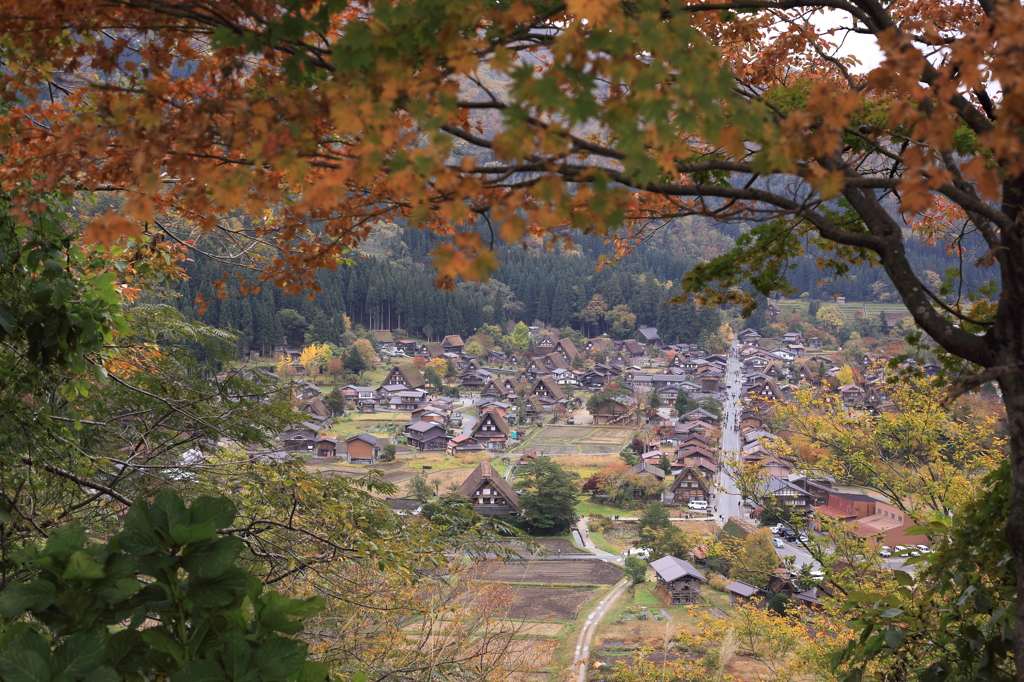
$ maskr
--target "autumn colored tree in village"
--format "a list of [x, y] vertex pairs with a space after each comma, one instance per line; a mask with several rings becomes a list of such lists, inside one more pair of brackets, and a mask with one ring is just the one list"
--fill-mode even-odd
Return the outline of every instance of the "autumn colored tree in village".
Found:
[[[252, 252], [262, 280], [296, 293], [312, 283], [317, 268], [334, 267], [381, 220], [400, 219], [447, 236], [433, 252], [440, 286], [486, 277], [495, 267], [494, 240], [536, 235], [550, 242], [571, 239], [570, 228], [613, 238], [621, 256], [672, 217], [695, 215], [755, 225], [730, 252], [698, 267], [683, 280], [686, 289], [707, 301], [753, 304], [754, 295], [788, 290], [784, 277], [789, 259], [810, 251], [825, 270], [842, 276], [849, 263], [875, 263], [886, 271], [919, 328], [938, 346], [953, 394], [997, 380], [1006, 399], [1013, 480], [1007, 536], [1019, 574], [1018, 603], [1024, 605], [1024, 237], [1019, 216], [1024, 187], [1021, 87], [1023, 7], [1008, 0], [905, 0], [884, 4], [869, 0], [725, 0], [721, 2], [574, 0], [568, 2], [371, 0], [356, 3], [190, 0], [101, 3], [4, 0], [0, 5], [5, 106], [0, 122], [4, 160], [0, 188], [11, 200], [5, 211], [16, 226], [46, 207], [41, 197], [117, 191], [117, 200], [82, 227], [85, 239], [108, 244], [127, 235], [142, 245], [181, 241], [180, 223], [261, 245]], [[912, 271], [904, 246], [912, 238], [942, 245], [991, 274], [991, 287], [968, 292], [954, 273], [938, 285]], [[835, 46], [851, 33], [873, 38], [885, 61], [864, 75]], [[1024, 607], [1014, 624], [1016, 655], [1024, 657]], [[4, 335], [16, 336], [21, 320], [4, 315]], [[249, 217], [240, 231], [225, 219], [241, 212]], [[827, 8], [828, 22], [814, 21]]]

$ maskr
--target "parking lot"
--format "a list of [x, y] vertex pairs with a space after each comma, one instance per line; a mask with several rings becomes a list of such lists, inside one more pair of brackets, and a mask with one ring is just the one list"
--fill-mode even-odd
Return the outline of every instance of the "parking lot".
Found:
[[[818, 563], [813, 560], [809, 552], [798, 542], [790, 542], [781, 538], [777, 534], [774, 538], [780, 541], [783, 546], [780, 548], [776, 546], [775, 551], [781, 557], [785, 557], [790, 556], [794, 557], [794, 564], [797, 569], [809, 564], [813, 568], [819, 568]], [[884, 562], [889, 569], [897, 569], [902, 567], [906, 561], [906, 557], [897, 557], [882, 558]]]

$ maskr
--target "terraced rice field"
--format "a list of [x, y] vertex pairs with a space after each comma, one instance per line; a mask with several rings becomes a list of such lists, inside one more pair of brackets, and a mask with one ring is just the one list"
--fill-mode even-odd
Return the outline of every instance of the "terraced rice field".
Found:
[[530, 435], [526, 441], [514, 449], [515, 453], [532, 452], [539, 454], [552, 454], [565, 455], [595, 453], [617, 453], [627, 441], [633, 429], [614, 427], [556, 425], [544, 427]]

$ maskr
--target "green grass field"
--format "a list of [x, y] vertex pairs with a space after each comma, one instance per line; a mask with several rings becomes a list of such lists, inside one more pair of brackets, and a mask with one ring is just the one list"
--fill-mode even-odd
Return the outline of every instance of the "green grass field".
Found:
[[370, 433], [377, 436], [385, 435], [389, 427], [402, 427], [410, 421], [407, 413], [393, 413], [377, 412], [375, 413], [351, 413], [344, 417], [334, 418], [326, 430], [327, 434], [344, 439], [363, 433]]
[[609, 518], [616, 516], [631, 516], [641, 514], [640, 510], [627, 510], [615, 507], [607, 506], [590, 501], [589, 495], [581, 495], [578, 499], [576, 506], [576, 512], [582, 516], [589, 516], [602, 515]]
[[617, 453], [627, 441], [632, 432], [632, 428], [559, 425], [552, 425], [533, 430], [523, 442], [511, 451], [517, 453], [530, 452], [565, 455], [572, 454], [605, 453]]
[[602, 533], [597, 531], [590, 531], [589, 534], [590, 539], [598, 549], [615, 554], [620, 554], [623, 548], [609, 543]]

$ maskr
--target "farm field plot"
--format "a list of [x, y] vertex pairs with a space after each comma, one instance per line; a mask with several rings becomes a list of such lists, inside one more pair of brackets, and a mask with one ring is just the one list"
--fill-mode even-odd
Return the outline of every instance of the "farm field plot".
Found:
[[617, 453], [625, 443], [631, 433], [631, 429], [611, 427], [577, 426], [558, 425], [544, 427], [534, 433], [522, 444], [516, 447], [512, 452], [536, 452], [540, 454], [559, 454], [564, 455], [594, 453]]
[[698, 613], [709, 611], [719, 614], [730, 610], [728, 595], [716, 591], [705, 586], [701, 591], [703, 603], [691, 606], [668, 606], [655, 592], [653, 582], [647, 582], [629, 590], [612, 611], [602, 622], [594, 640], [605, 646], [612, 642], [630, 641], [644, 645], [657, 645], [665, 631], [667, 623], [671, 623], [670, 627], [688, 629], [696, 626]]
[[[881, 312], [906, 312], [906, 308], [902, 303], [896, 302], [889, 303], [873, 302], [850, 302], [841, 304], [836, 304], [846, 317], [851, 318], [858, 313], [864, 314], [865, 307], [868, 316], [876, 316]], [[783, 300], [775, 302], [781, 310], [788, 313], [796, 310], [806, 313], [810, 301], [802, 300]], [[831, 301], [820, 301], [823, 306]]]
[[[440, 493], [446, 492], [453, 486], [458, 487], [468, 476], [473, 469], [465, 466], [464, 468], [426, 471], [428, 484]], [[404, 478], [387, 479], [398, 484], [400, 496], [410, 493], [408, 481], [421, 470], [415, 468], [406, 470], [408, 475]]]
[[508, 616], [518, 620], [543, 621], [574, 621], [581, 607], [593, 598], [596, 590], [518, 587], [513, 589], [512, 598]]
[[[557, 555], [559, 549], [562, 554], [592, 554], [589, 550], [577, 548], [570, 540], [563, 538], [532, 538], [540, 547], [532, 556], [546, 556]], [[517, 547], [517, 551], [525, 557], [531, 556], [526, 549]]]
[[[518, 634], [525, 637], [542, 638], [555, 638], [562, 634], [563, 626], [561, 623], [553, 622], [517, 622]], [[418, 632], [422, 626], [419, 622], [413, 622], [401, 628], [407, 632]]]
[[480, 576], [480, 580], [499, 581], [509, 583], [587, 585], [613, 585], [623, 577], [623, 569], [615, 565], [603, 561], [586, 560], [554, 560], [530, 561], [519, 563], [497, 564], [484, 570]]
[[388, 429], [406, 424], [409, 420], [408, 414], [404, 413], [351, 413], [344, 417], [333, 419], [325, 432], [342, 440], [363, 433], [369, 433], [378, 437], [386, 435]]
[[563, 538], [543, 538], [536, 541], [551, 553], [556, 553], [559, 549], [563, 554], [568, 553], [586, 554], [591, 552], [576, 547], [570, 540]]

